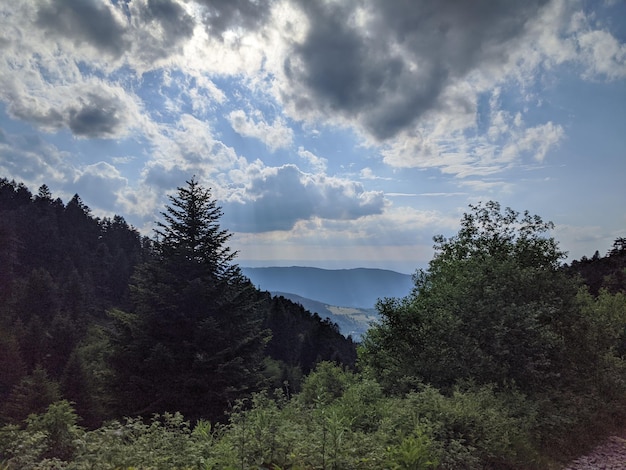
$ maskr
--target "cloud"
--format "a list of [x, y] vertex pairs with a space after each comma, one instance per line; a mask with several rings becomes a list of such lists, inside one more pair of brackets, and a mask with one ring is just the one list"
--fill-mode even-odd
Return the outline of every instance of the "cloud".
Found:
[[361, 179], [366, 180], [390, 180], [393, 178], [387, 177], [383, 177], [376, 175], [372, 169], [368, 167], [365, 167], [360, 171], [359, 176]]
[[291, 145], [293, 138], [293, 132], [285, 123], [282, 119], [275, 119], [272, 124], [268, 124], [263, 118], [262, 114], [257, 111], [251, 116], [247, 116], [243, 110], [234, 110], [228, 116], [228, 120], [235, 131], [242, 136], [251, 137], [258, 139], [266, 145], [270, 150], [275, 151], [280, 148], [285, 148]]
[[36, 25], [49, 35], [55, 38], [66, 39], [78, 46], [86, 42], [100, 52], [108, 53], [114, 57], [120, 57], [130, 46], [130, 42], [126, 32], [126, 28], [112, 5], [107, 2], [102, 2], [91, 0], [63, 0], [43, 3], [37, 12], [36, 19]]
[[519, 155], [524, 153], [529, 154], [536, 160], [540, 162], [543, 161], [548, 151], [560, 143], [564, 137], [564, 130], [561, 125], [556, 125], [550, 121], [542, 125], [527, 128], [515, 135], [502, 151], [502, 155], [505, 160], [515, 160]]
[[120, 105], [119, 101], [114, 98], [98, 95], [91, 93], [84, 98], [80, 97], [78, 107], [68, 107], [68, 121], [67, 125], [76, 136], [94, 138], [115, 136], [118, 132], [124, 120], [121, 112], [119, 112]]
[[73, 191], [79, 194], [84, 201], [94, 201], [96, 208], [106, 211], [111, 214], [115, 213], [118, 207], [118, 203], [122, 192], [128, 185], [128, 180], [111, 164], [104, 162], [98, 162], [94, 164], [86, 166], [79, 170], [74, 180], [68, 186], [68, 191]]
[[132, 35], [134, 58], [128, 58], [134, 62], [143, 61], [142, 67], [149, 67], [152, 62], [168, 57], [173, 54], [182, 52], [183, 46], [192, 38], [196, 24], [195, 20], [180, 3], [174, 0], [139, 0], [129, 4], [129, 15], [133, 24], [129, 31]]
[[354, 220], [372, 214], [382, 213], [386, 203], [381, 191], [366, 191], [360, 183], [320, 174], [315, 175], [301, 172], [295, 165], [288, 164], [280, 167], [266, 167], [252, 164], [245, 175], [246, 184], [235, 191], [224, 205], [226, 214], [230, 214], [231, 229], [243, 232], [262, 232], [276, 230], [291, 230], [298, 221], [307, 220], [317, 217], [332, 220]]
[[209, 123], [188, 114], [182, 114], [174, 127], [169, 127], [165, 130], [166, 135], [165, 146], [161, 146], [157, 149], [159, 161], [168, 163], [177, 161], [183, 163], [184, 168], [196, 170], [201, 169], [209, 175], [221, 173], [245, 164], [245, 159], [237, 155], [235, 150], [214, 137], [212, 128]]
[[[500, 88], [495, 88], [489, 97], [489, 109], [482, 114], [476, 116], [472, 127], [469, 132], [462, 123], [457, 129], [445, 127], [446, 119], [444, 114], [438, 116], [421, 130], [405, 131], [384, 145], [381, 152], [385, 163], [398, 168], [438, 168], [444, 173], [453, 175], [459, 178], [493, 175], [527, 163], [529, 158], [536, 164], [543, 161], [548, 153], [560, 144], [565, 137], [565, 132], [562, 126], [550, 121], [532, 126], [526, 124], [520, 112], [512, 113], [502, 108]], [[486, 132], [475, 132], [479, 118]]]
[[620, 44], [615, 37], [606, 31], [597, 30], [593, 31], [586, 31], [577, 37], [578, 43], [581, 50], [582, 61], [588, 66], [584, 76], [590, 78], [601, 77], [605, 77], [610, 80], [622, 79], [626, 77], [626, 44]]
[[12, 89], [7, 90], [11, 99], [8, 110], [12, 116], [32, 123], [47, 131], [69, 128], [76, 137], [95, 138], [114, 138], [124, 136], [133, 128], [141, 126], [145, 120], [141, 116], [141, 112], [135, 98], [120, 87], [101, 80], [91, 79], [74, 85], [58, 86], [42, 83], [39, 88], [28, 89], [17, 82], [12, 84]]
[[52, 187], [56, 183], [60, 183], [73, 176], [74, 171], [70, 163], [70, 155], [60, 150], [55, 146], [44, 141], [41, 137], [34, 135], [16, 135], [3, 132], [0, 138], [0, 174], [9, 175], [23, 182], [32, 189], [45, 183]]
[[612, 246], [614, 241], [618, 238], [623, 236], [623, 231], [616, 230], [612, 231], [605, 227], [594, 225], [579, 225], [557, 224], [554, 230], [555, 237], [559, 242], [560, 248], [568, 253], [568, 261], [581, 259], [584, 256], [591, 258], [595, 252], [589, 250], [590, 246], [599, 250], [601, 256], [604, 256]]
[[422, 0], [413, 2], [299, 2], [309, 24], [308, 31], [303, 41], [293, 43], [291, 53], [284, 61], [284, 73], [289, 87], [283, 90], [283, 99], [292, 104], [294, 109], [318, 113], [327, 116], [338, 114], [346, 119], [357, 121], [364, 129], [379, 140], [387, 139], [412, 126], [427, 113], [444, 105], [440, 100], [448, 87], [478, 68], [504, 61], [517, 39], [523, 36], [526, 25], [540, 14], [545, 1], [517, 2], [500, 1], [458, 2], [443, 2]]
[[446, 213], [433, 210], [419, 210], [407, 207], [398, 207], [388, 206], [382, 213], [368, 215], [355, 220], [333, 220], [316, 217], [306, 220], [300, 220], [288, 231], [271, 231], [260, 233], [236, 233], [232, 239], [234, 248], [240, 251], [240, 258], [246, 260], [268, 260], [274, 262], [278, 260], [301, 260], [316, 265], [321, 262], [332, 261], [340, 261], [339, 267], [346, 267], [346, 261], [354, 262], [356, 266], [361, 266], [365, 259], [370, 267], [378, 261], [394, 261], [395, 269], [401, 268], [407, 272], [412, 272], [419, 267], [424, 267], [433, 256], [432, 237], [444, 230], [443, 234], [447, 236], [458, 229], [459, 213]]
[[[118, 3], [101, 2], [94, 0], [66, 0], [46, 2], [37, 4], [32, 24], [46, 36], [66, 44], [72, 44], [76, 51], [81, 51], [85, 58], [90, 57], [89, 63], [98, 59], [90, 56], [89, 48], [120, 65], [127, 61], [139, 69], [151, 68], [158, 64], [159, 60], [181, 52], [184, 45], [193, 35], [196, 24], [194, 17], [187, 12], [183, 4], [175, 0], [136, 0], [132, 2]], [[113, 66], [100, 59], [102, 66]]]
[[209, 30], [210, 33], [221, 36], [227, 31], [241, 29], [247, 30], [252, 29], [256, 29], [266, 21], [269, 15], [270, 11], [271, 0], [196, 0], [196, 2], [204, 7], [203, 16], [203, 20]]
[[328, 162], [327, 159], [319, 157], [301, 146], [298, 149], [298, 154], [303, 160], [307, 161], [313, 171], [318, 173], [326, 171]]

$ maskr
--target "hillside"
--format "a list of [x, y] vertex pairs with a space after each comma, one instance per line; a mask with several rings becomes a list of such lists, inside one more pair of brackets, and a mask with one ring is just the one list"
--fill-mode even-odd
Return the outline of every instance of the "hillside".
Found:
[[301, 306], [312, 313], [316, 313], [322, 318], [327, 318], [338, 325], [340, 332], [346, 336], [350, 336], [356, 341], [360, 341], [362, 336], [367, 330], [372, 322], [378, 321], [379, 317], [378, 312], [374, 309], [362, 309], [351, 307], [332, 306], [318, 301], [299, 296], [295, 294], [280, 292], [271, 292], [272, 295], [284, 297]]
[[242, 267], [242, 271], [258, 288], [272, 292], [285, 292], [330, 305], [363, 309], [370, 309], [374, 307], [378, 299], [389, 297], [404, 297], [410, 293], [413, 283], [410, 275], [388, 270], [363, 268], [336, 270], [331, 270], [309, 267], [266, 267], [258, 268]]
[[[43, 412], [48, 405], [63, 398], [71, 401], [84, 426], [98, 427], [104, 419], [172, 410], [184, 412], [186, 417], [223, 419], [227, 407], [226, 393], [244, 397], [264, 386], [273, 390], [288, 382], [291, 392], [298, 391], [303, 378], [321, 361], [330, 360], [351, 368], [357, 356], [354, 343], [342, 335], [336, 325], [294, 303], [255, 289], [227, 259], [222, 260], [224, 268], [219, 274], [198, 258], [169, 254], [187, 243], [172, 243], [172, 250], [158, 249], [155, 240], [144, 238], [120, 216], [95, 218], [77, 193], [68, 203], [54, 198], [44, 184], [34, 196], [26, 186], [0, 177], [0, 353], [0, 423], [20, 423], [30, 414]], [[214, 246], [206, 243], [207, 259]], [[130, 389], [141, 382], [145, 388]], [[169, 404], [161, 397], [168, 393]], [[219, 404], [210, 409], [205, 403]], [[223, 398], [214, 395], [221, 389]]]

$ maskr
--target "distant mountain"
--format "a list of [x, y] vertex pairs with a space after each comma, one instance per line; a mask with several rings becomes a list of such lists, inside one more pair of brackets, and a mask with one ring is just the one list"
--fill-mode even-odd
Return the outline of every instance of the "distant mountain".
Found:
[[274, 292], [283, 292], [297, 295], [309, 299], [313, 299], [327, 305], [365, 309], [370, 309], [374, 307], [378, 299], [388, 297], [403, 297], [409, 294], [413, 285], [411, 276], [393, 271], [380, 269], [361, 268], [337, 270], [331, 270], [309, 267], [262, 267], [258, 268], [242, 267], [242, 271], [259, 289]]
[[369, 309], [361, 309], [350, 307], [341, 307], [328, 305], [322, 302], [317, 301], [299, 296], [295, 294], [280, 292], [271, 292], [272, 295], [285, 297], [295, 303], [299, 304], [311, 313], [317, 313], [322, 319], [329, 318], [332, 322], [337, 324], [342, 334], [346, 336], [352, 336], [353, 340], [359, 342], [371, 323], [377, 321], [379, 317], [377, 310], [373, 308]]

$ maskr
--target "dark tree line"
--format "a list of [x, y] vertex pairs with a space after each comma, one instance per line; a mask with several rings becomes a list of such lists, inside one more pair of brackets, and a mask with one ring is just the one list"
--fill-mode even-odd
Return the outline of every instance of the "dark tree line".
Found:
[[143, 237], [120, 216], [97, 219], [77, 194], [66, 204], [54, 198], [44, 184], [35, 196], [22, 184], [4, 179], [0, 181], [0, 394], [2, 420], [16, 423], [63, 397], [73, 402], [85, 425], [94, 426], [107, 417], [181, 410], [188, 416], [218, 419], [235, 399], [270, 385], [298, 390], [300, 380], [318, 362], [326, 359], [353, 366], [356, 358], [355, 345], [341, 335], [335, 325], [303, 310], [301, 306], [259, 291], [241, 274], [228, 243], [230, 234], [219, 226], [221, 210], [209, 192], [192, 179], [172, 197], [152, 238]]
[[591, 258], [583, 257], [579, 260], [574, 260], [569, 266], [565, 266], [565, 270], [571, 274], [578, 275], [589, 288], [590, 292], [594, 295], [598, 295], [601, 289], [605, 289], [612, 293], [616, 293], [620, 291], [626, 291], [626, 237], [619, 237], [614, 242], [612, 247], [605, 256], [601, 256], [597, 250]]

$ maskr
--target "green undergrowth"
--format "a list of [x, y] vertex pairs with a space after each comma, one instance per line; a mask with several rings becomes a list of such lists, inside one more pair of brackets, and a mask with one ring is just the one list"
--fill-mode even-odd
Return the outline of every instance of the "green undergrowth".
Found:
[[[156, 415], [150, 420], [135, 418], [109, 422], [94, 431], [81, 428], [72, 406], [66, 400], [55, 403], [40, 415], [31, 415], [22, 426], [8, 425], [0, 429], [0, 446], [3, 469], [262, 469], [508, 469], [558, 468], [558, 445], [565, 449], [577, 442], [566, 435], [552, 435], [548, 441], [543, 433], [547, 418], [556, 433], [556, 415], [542, 416], [546, 405], [532, 401], [513, 389], [499, 390], [492, 386], [465, 385], [446, 395], [428, 385], [403, 396], [391, 397], [385, 395], [377, 383], [363, 375], [348, 372], [330, 363], [322, 363], [306, 380], [301, 393], [290, 398], [278, 391], [272, 394], [265, 392], [235, 403], [225, 424], [214, 424], [204, 421], [189, 424], [179, 412]], [[572, 405], [567, 412], [573, 415], [560, 418], [576, 420]]]

